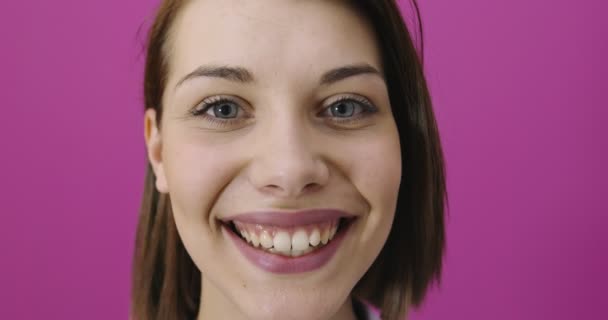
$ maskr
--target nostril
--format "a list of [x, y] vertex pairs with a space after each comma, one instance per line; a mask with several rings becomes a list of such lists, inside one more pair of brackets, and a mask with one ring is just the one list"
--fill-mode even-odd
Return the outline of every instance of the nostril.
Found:
[[321, 187], [321, 185], [317, 183], [310, 183], [306, 185], [305, 185], [303, 189], [303, 192], [313, 192], [317, 190]]
[[265, 186], [261, 189], [264, 193], [283, 196], [298, 196], [305, 193], [315, 192], [319, 190], [322, 186], [317, 183], [308, 183], [302, 187], [298, 189], [299, 188], [284, 188], [278, 185], [273, 184], [269, 184]]
[[280, 186], [272, 184], [271, 184], [264, 186], [264, 189], [273, 190], [282, 190], [282, 188]]

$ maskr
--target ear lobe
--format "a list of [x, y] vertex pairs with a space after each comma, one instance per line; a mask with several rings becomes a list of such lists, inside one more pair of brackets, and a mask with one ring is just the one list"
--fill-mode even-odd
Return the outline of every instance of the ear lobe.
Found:
[[144, 133], [147, 150], [147, 155], [156, 178], [155, 182], [156, 188], [160, 193], [168, 193], [168, 188], [164, 171], [162, 156], [162, 141], [160, 131], [156, 119], [156, 111], [152, 108], [148, 108], [145, 113], [144, 120]]

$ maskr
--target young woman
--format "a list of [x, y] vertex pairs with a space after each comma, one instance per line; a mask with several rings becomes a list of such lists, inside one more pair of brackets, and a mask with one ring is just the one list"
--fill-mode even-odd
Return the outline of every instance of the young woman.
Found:
[[419, 57], [394, 1], [198, 0], [187, 1], [169, 0], [162, 2], [150, 31], [145, 72], [145, 136], [149, 160], [142, 208], [137, 234], [134, 268], [132, 318], [140, 320], [157, 319], [321, 319], [349, 320], [370, 318], [369, 305], [379, 308], [382, 319], [404, 319], [408, 306], [420, 304], [430, 283], [439, 278], [444, 247], [444, 212], [445, 190], [444, 166], [437, 129]]

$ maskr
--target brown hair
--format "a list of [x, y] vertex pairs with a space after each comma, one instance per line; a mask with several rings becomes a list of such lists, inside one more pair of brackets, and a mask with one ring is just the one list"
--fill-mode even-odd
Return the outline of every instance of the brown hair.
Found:
[[[350, 3], [369, 20], [374, 30], [380, 48], [392, 111], [398, 128], [402, 158], [402, 176], [395, 217], [388, 239], [376, 260], [356, 286], [354, 294], [380, 308], [383, 320], [403, 319], [409, 304], [420, 305], [428, 288], [434, 280], [439, 281], [445, 247], [444, 214], [446, 200], [445, 169], [438, 131], [422, 66], [422, 35], [417, 2], [412, 0], [418, 22], [420, 49], [419, 54], [394, 0], [357, 0]], [[199, 309], [201, 288], [201, 274], [184, 248], [174, 222], [169, 195], [159, 193], [155, 188], [155, 176], [148, 162], [143, 199], [137, 230], [133, 269], [131, 317], [137, 320], [176, 319], [195, 319]], [[148, 35], [144, 85], [145, 108], [155, 108], [159, 124], [162, 108], [162, 98], [168, 74], [169, 37], [173, 23], [186, 0], [164, 0], [159, 7]]]

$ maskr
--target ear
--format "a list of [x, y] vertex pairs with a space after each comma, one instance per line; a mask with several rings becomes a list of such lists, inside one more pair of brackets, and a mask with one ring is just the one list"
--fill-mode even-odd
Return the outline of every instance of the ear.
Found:
[[162, 158], [162, 141], [160, 131], [156, 119], [156, 111], [152, 108], [148, 108], [145, 113], [144, 122], [144, 132], [147, 149], [147, 155], [156, 178], [155, 182], [156, 188], [160, 193], [168, 193], [168, 188], [165, 175]]

